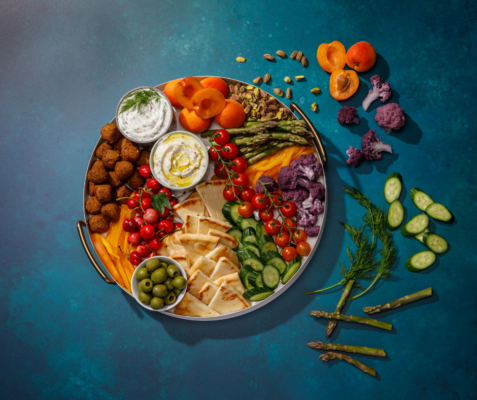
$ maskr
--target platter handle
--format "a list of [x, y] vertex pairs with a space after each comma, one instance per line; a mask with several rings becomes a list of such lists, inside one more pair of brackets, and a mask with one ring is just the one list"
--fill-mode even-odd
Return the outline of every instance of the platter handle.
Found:
[[289, 107], [292, 111], [296, 111], [304, 121], [305, 121], [309, 128], [311, 130], [316, 141], [317, 147], [322, 159], [323, 167], [325, 168], [328, 160], [326, 151], [318, 132], [312, 123], [306, 115], [296, 103], [291, 102]]
[[108, 277], [94, 257], [92, 252], [88, 245], [84, 232], [83, 227], [86, 227], [86, 223], [82, 221], [77, 221], [77, 228], [82, 245], [85, 251], [87, 256], [97, 272], [106, 283], [111, 284], [116, 284], [116, 282]]

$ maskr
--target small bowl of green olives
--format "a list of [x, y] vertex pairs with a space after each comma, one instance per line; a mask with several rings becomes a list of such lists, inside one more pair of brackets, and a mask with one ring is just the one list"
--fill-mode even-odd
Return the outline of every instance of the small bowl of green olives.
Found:
[[156, 256], [148, 259], [139, 264], [134, 273], [131, 280], [131, 287], [134, 298], [145, 308], [154, 311], [165, 311], [174, 307], [181, 301], [185, 294], [187, 285], [186, 273], [180, 264], [176, 261], [168, 257], [160, 256]]

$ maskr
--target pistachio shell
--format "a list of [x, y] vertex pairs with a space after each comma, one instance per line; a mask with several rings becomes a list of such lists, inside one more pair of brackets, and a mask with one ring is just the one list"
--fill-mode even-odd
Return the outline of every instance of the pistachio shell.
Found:
[[237, 62], [242, 63], [246, 62], [246, 59], [243, 57], [237, 57], [236, 60]]

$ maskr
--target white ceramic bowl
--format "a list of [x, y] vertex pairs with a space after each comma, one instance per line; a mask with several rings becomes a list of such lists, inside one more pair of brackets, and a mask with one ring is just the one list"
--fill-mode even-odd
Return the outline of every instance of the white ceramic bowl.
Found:
[[145, 308], [151, 311], [165, 311], [175, 307], [182, 299], [186, 292], [187, 286], [182, 290], [179, 296], [177, 296], [176, 301], [172, 304], [168, 305], [164, 305], [164, 307], [158, 310], [154, 310], [148, 305], [141, 303], [138, 298], [139, 291], [137, 287], [138, 285], [138, 281], [136, 277], [136, 273], [139, 268], [145, 268], [147, 261], [151, 259], [156, 258], [163, 262], [177, 266], [180, 271], [182, 276], [187, 279], [186, 273], [181, 265], [176, 261], [168, 257], [162, 256], [156, 256], [147, 259], [137, 266], [132, 276], [131, 281], [131, 288], [133, 296], [140, 305]]
[[[154, 145], [151, 151], [150, 158], [150, 165], [152, 174], [155, 179], [163, 186], [173, 191], [184, 191], [192, 189], [203, 180], [208, 170], [209, 162], [208, 150], [205, 145], [196, 135], [186, 131], [174, 131], [162, 136]], [[202, 147], [205, 155], [206, 165], [202, 174], [197, 180], [197, 181], [190, 185], [185, 187], [179, 187], [171, 186], [166, 182], [157, 176], [154, 171], [154, 156], [157, 146], [164, 140], [171, 135], [175, 134], [182, 134], [190, 136], [199, 143]]]

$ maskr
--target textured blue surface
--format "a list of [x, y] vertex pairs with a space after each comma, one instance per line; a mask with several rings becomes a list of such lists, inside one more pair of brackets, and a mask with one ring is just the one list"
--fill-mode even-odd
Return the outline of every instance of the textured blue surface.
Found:
[[[476, 2], [469, 1], [393, 1], [244, 2], [226, 1], [45, 1], [5, 0], [0, 3], [0, 112], [2, 191], [1, 211], [2, 275], [0, 282], [0, 381], [2, 399], [50, 399], [167, 398], [176, 399], [311, 398], [462, 399], [475, 398], [476, 315], [475, 292], [477, 275], [474, 225], [476, 220], [475, 125]], [[269, 305], [246, 316], [217, 323], [190, 323], [146, 312], [116, 287], [105, 284], [90, 265], [77, 237], [75, 222], [82, 218], [82, 193], [85, 168], [102, 126], [112, 118], [118, 99], [132, 87], [156, 84], [187, 75], [221, 75], [249, 81], [268, 72], [273, 76], [272, 87], [286, 87], [282, 77], [305, 74], [307, 81], [293, 84], [294, 100], [304, 108], [322, 134], [328, 153], [329, 212], [324, 237], [310, 266], [288, 292]], [[333, 342], [385, 348], [388, 358], [358, 357], [379, 372], [376, 380], [341, 362], [320, 363], [319, 352], [307, 348], [306, 342], [325, 339], [326, 322], [307, 316], [314, 309], [333, 311], [341, 292], [306, 297], [303, 292], [334, 283], [338, 279], [337, 260], [346, 261], [345, 246], [351, 244], [337, 221], [359, 224], [363, 209], [342, 194], [342, 184], [357, 186], [375, 202], [384, 206], [382, 188], [387, 175], [398, 170], [403, 175], [406, 212], [411, 216], [418, 212], [409, 199], [409, 190], [416, 185], [452, 209], [458, 221], [452, 226], [435, 223], [435, 231], [448, 239], [452, 248], [427, 273], [411, 274], [403, 266], [407, 258], [424, 247], [416, 241], [395, 235], [400, 257], [394, 280], [378, 284], [377, 289], [346, 306], [346, 313], [363, 315], [362, 306], [373, 305], [432, 286], [436, 291], [432, 298], [377, 317], [396, 326], [391, 333], [341, 322], [332, 337]], [[375, 68], [361, 75], [360, 91], [344, 104], [359, 106], [366, 94], [370, 76], [377, 72], [392, 84], [394, 98], [406, 112], [407, 126], [400, 132], [388, 136], [375, 123], [376, 102], [367, 113], [359, 108], [361, 124], [347, 129], [335, 121], [340, 104], [328, 95], [329, 75], [319, 68], [315, 55], [319, 43], [340, 40], [347, 48], [362, 39], [373, 43], [379, 55]], [[395, 152], [353, 170], [345, 164], [347, 146], [358, 147], [367, 129], [377, 129], [378, 134]], [[305, 70], [291, 59], [268, 63], [261, 55], [278, 51], [303, 50], [311, 65]], [[314, 97], [308, 89], [318, 86], [324, 94]], [[314, 100], [320, 105], [316, 116], [309, 109]], [[242, 55], [249, 61], [240, 65], [233, 60]]]

